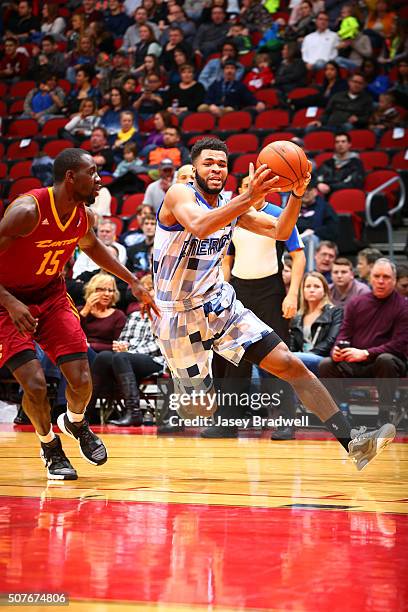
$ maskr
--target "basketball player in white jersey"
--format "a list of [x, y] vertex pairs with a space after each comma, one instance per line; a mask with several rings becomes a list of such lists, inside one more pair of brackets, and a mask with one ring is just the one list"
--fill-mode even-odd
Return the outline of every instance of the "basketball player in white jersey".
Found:
[[[221, 261], [227, 250], [235, 224], [250, 231], [280, 240], [288, 240], [300, 212], [302, 197], [310, 180], [310, 174], [295, 185], [286, 207], [278, 219], [255, 210], [252, 205], [271, 191], [279, 191], [275, 186], [277, 179], [266, 166], [260, 166], [255, 172], [251, 163], [249, 189], [226, 203], [221, 193], [227, 179], [228, 152], [225, 143], [209, 136], [196, 142], [190, 152], [195, 175], [193, 185], [175, 184], [169, 189], [157, 214], [158, 221], [153, 254], [153, 267], [156, 301], [162, 316], [153, 318], [153, 330], [170, 369], [175, 386], [190, 394], [194, 391], [212, 392], [211, 351], [215, 351], [229, 361], [237, 365], [243, 358], [290, 383], [303, 404], [320, 418], [349, 454], [360, 471], [395, 437], [395, 426], [388, 424], [371, 433], [352, 432], [348, 423], [323, 385], [289, 350], [276, 333], [237, 300], [233, 288], [224, 281], [221, 271]], [[190, 406], [187, 414], [209, 416], [209, 406], [214, 412], [214, 404], [208, 399], [208, 405]]]

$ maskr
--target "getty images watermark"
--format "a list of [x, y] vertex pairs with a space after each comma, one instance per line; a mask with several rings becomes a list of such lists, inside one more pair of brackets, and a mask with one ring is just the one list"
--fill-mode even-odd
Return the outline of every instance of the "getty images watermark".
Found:
[[[201, 390], [188, 392], [170, 393], [168, 397], [168, 407], [171, 412], [168, 419], [168, 425], [173, 426], [182, 424], [187, 427], [208, 427], [213, 425], [225, 427], [237, 427], [245, 429], [252, 427], [309, 427], [309, 418], [306, 414], [298, 418], [287, 418], [280, 416], [274, 418], [255, 413], [259, 411], [264, 411], [273, 408], [278, 408], [281, 404], [281, 396], [279, 392], [271, 393], [262, 392], [242, 393], [216, 391], [211, 393]], [[233, 408], [235, 405], [253, 412], [252, 416], [226, 418], [220, 415], [212, 415], [217, 408]], [[182, 416], [188, 410], [190, 417]]]

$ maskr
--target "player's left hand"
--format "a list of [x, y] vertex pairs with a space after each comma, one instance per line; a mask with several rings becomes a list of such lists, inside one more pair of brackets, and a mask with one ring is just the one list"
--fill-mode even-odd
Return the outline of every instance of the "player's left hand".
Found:
[[289, 319], [296, 315], [297, 309], [297, 297], [298, 296], [294, 295], [287, 294], [282, 304], [282, 313], [284, 318]]
[[368, 357], [366, 351], [359, 349], [349, 347], [351, 348], [346, 348], [342, 349], [342, 357], [344, 361], [349, 362], [359, 362], [366, 361]]
[[150, 320], [152, 318], [152, 310], [159, 318], [161, 315], [160, 311], [155, 303], [153, 298], [150, 294], [148, 290], [144, 288], [142, 284], [136, 279], [130, 284], [130, 286], [133, 296], [137, 298], [141, 305], [141, 312], [144, 316], [146, 313]]
[[303, 197], [304, 194], [311, 179], [312, 164], [308, 159], [308, 171], [306, 175], [295, 184], [294, 185], [292, 191], [293, 194], [298, 197]]

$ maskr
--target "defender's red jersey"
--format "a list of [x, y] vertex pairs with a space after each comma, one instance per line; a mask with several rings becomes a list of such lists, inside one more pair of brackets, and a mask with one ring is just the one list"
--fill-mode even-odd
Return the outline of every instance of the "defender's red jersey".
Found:
[[[88, 221], [85, 207], [82, 203], [76, 207], [68, 221], [64, 225], [61, 221], [56, 210], [52, 187], [33, 190], [26, 194], [35, 198], [39, 213], [39, 221], [36, 227], [29, 235], [16, 239], [7, 250], [0, 252], [0, 282], [11, 294], [25, 296], [41, 293], [45, 297], [47, 287], [59, 278], [65, 265], [73, 253], [78, 241], [88, 232]], [[13, 207], [19, 205], [17, 200]]]

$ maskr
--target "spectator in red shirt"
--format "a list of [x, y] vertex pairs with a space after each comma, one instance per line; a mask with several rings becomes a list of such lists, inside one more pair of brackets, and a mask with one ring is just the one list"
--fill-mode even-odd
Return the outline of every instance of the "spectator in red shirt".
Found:
[[17, 39], [13, 37], [6, 37], [4, 44], [4, 55], [0, 61], [0, 78], [15, 81], [25, 77], [28, 71], [29, 59], [27, 55], [17, 50]]

